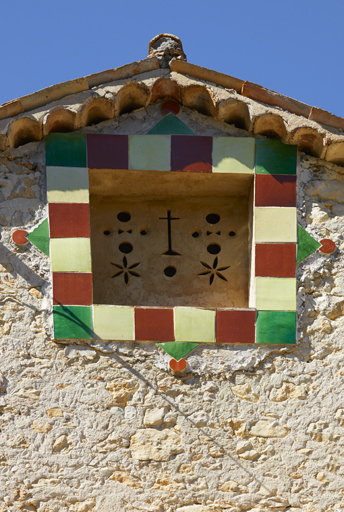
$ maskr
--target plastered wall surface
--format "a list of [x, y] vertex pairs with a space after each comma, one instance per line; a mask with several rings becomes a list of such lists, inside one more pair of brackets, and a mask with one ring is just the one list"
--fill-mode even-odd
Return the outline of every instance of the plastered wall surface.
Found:
[[[316, 512], [344, 510], [344, 445], [343, 353], [344, 277], [343, 252], [344, 178], [342, 168], [300, 153], [298, 168], [298, 221], [316, 239], [331, 238], [338, 248], [330, 256], [316, 251], [298, 266], [298, 338], [296, 346], [223, 346], [202, 345], [189, 355], [187, 371], [179, 377], [168, 371], [169, 356], [153, 344], [92, 341], [78, 344], [52, 341], [50, 260], [33, 246], [19, 248], [11, 240], [11, 233], [18, 228], [31, 229], [47, 216], [46, 197], [44, 142], [29, 143], [0, 156], [1, 209], [0, 282], [1, 375], [0, 386], [0, 511], [75, 512], [145, 511], [158, 512], [226, 512], [279, 510]], [[145, 133], [162, 118], [158, 105], [83, 129], [83, 133]], [[197, 135], [244, 136], [248, 133], [183, 108], [179, 116]]]

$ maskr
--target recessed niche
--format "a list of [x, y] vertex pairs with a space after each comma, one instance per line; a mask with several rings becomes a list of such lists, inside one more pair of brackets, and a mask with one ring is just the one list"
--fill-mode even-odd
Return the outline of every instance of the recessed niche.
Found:
[[226, 173], [220, 174], [139, 171], [104, 169], [89, 169], [90, 189], [91, 243], [93, 284], [93, 303], [129, 306], [147, 306], [172, 307], [177, 306], [219, 308], [248, 308], [250, 270], [253, 175]]

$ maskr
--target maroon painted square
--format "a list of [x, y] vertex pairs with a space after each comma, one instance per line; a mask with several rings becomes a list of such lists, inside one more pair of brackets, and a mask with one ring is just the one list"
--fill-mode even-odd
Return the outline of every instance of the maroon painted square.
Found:
[[212, 137], [202, 136], [194, 136], [172, 135], [171, 140], [171, 171], [178, 171], [208, 172], [212, 172], [212, 146], [213, 142]]
[[250, 344], [255, 343], [255, 332], [256, 312], [255, 310], [249, 311], [240, 310], [222, 311], [216, 311], [216, 343], [233, 343]]
[[295, 277], [296, 267], [296, 244], [256, 244], [255, 249], [256, 254], [255, 257], [255, 275], [259, 277]]
[[53, 272], [53, 305], [92, 305], [92, 273], [79, 273]]
[[49, 203], [49, 215], [50, 237], [55, 238], [82, 237], [88, 238], [90, 234], [89, 207], [88, 203]]
[[87, 134], [87, 147], [88, 167], [91, 168], [118, 169], [128, 169], [128, 135], [113, 135], [91, 134]]
[[174, 330], [173, 309], [135, 308], [135, 339], [139, 341], [155, 341], [159, 342], [170, 341], [174, 341]]
[[271, 206], [282, 207], [296, 207], [296, 176], [274, 175], [270, 175], [256, 174], [256, 186], [255, 205], [259, 207], [267, 207]]

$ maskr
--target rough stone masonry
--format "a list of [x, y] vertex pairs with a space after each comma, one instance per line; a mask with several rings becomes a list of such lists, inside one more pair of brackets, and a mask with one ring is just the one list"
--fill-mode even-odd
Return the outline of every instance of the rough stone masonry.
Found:
[[[1, 360], [0, 391], [0, 511], [75, 512], [114, 512], [118, 511], [181, 512], [299, 511], [315, 512], [344, 510], [344, 368], [344, 267], [343, 260], [344, 168], [302, 153], [298, 154], [298, 222], [316, 238], [331, 238], [336, 244], [337, 250], [329, 256], [316, 251], [298, 266], [298, 338], [296, 346], [199, 346], [188, 358], [188, 370], [180, 376], [168, 370], [168, 356], [153, 344], [102, 342], [58, 343], [52, 340], [50, 263], [48, 258], [33, 246], [19, 247], [12, 242], [11, 233], [18, 228], [32, 229], [46, 216], [46, 189], [44, 159], [44, 141], [28, 143], [0, 155], [1, 190], [0, 301]], [[82, 133], [144, 133], [160, 119], [160, 108], [157, 104], [81, 129]], [[247, 132], [183, 107], [179, 117], [198, 134], [244, 136]], [[103, 94], [110, 96], [118, 85], [103, 86]], [[284, 114], [285, 119], [296, 123], [294, 114]], [[221, 88], [210, 86], [215, 95], [224, 93]], [[250, 108], [259, 112], [262, 107], [251, 102]], [[140, 75], [138, 80], [149, 82], [150, 76]], [[76, 110], [81, 99], [75, 95]]]

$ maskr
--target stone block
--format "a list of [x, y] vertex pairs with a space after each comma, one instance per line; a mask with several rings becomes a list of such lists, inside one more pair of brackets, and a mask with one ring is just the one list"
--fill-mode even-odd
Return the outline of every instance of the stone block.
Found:
[[166, 410], [165, 408], [154, 408], [152, 409], [148, 409], [145, 414], [143, 422], [146, 427], [156, 427], [162, 425], [164, 418], [164, 417]]
[[165, 429], [161, 431], [149, 428], [138, 430], [131, 438], [130, 448], [133, 459], [144, 461], [148, 460], [161, 461], [169, 461], [172, 456], [183, 452], [180, 436], [175, 432], [171, 430]]
[[265, 437], [269, 438], [272, 437], [282, 438], [288, 435], [290, 430], [289, 428], [279, 425], [276, 420], [260, 419], [249, 431], [250, 436]]

